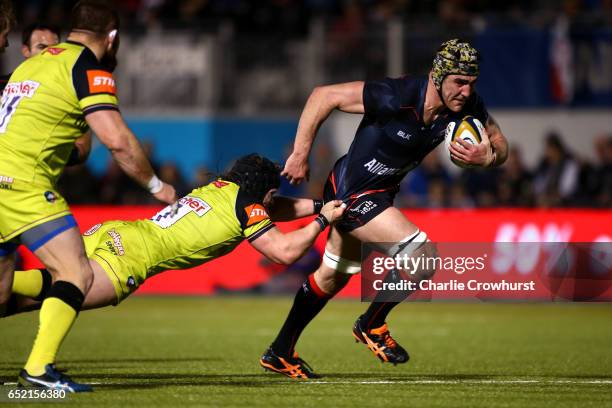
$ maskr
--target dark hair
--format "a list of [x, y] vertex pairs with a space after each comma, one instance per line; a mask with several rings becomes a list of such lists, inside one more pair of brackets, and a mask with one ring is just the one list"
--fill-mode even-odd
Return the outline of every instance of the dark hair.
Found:
[[262, 200], [267, 192], [272, 189], [278, 188], [280, 184], [280, 166], [274, 163], [268, 159], [257, 154], [252, 153], [237, 160], [228, 172], [221, 176], [222, 179], [233, 182], [239, 185], [241, 190], [258, 200]]
[[0, 0], [0, 32], [4, 32], [7, 28], [10, 30], [16, 22], [14, 13], [13, 9], [12, 0]]
[[36, 23], [26, 26], [22, 32], [22, 44], [31, 47], [31, 37], [34, 31], [38, 30], [45, 31], [49, 31], [56, 35], [57, 35], [58, 39], [61, 35], [60, 28], [54, 25], [49, 25], [41, 23]]
[[110, 31], [119, 27], [119, 16], [116, 10], [105, 1], [95, 0], [81, 0], [73, 7], [71, 15], [70, 30], [84, 30], [106, 35]]

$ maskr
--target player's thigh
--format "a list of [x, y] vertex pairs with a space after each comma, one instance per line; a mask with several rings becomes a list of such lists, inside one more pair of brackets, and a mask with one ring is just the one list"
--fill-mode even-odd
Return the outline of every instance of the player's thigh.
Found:
[[72, 227], [58, 234], [35, 250], [34, 253], [50, 272], [53, 276], [54, 280], [62, 280], [70, 282], [74, 284], [86, 294], [93, 279], [93, 272], [86, 256], [83, 241], [78, 228]]
[[93, 271], [94, 277], [91, 287], [85, 298], [83, 305], [83, 309], [93, 309], [117, 304], [118, 300], [115, 286], [103, 268], [94, 260], [90, 260], [90, 264]]
[[[415, 257], [423, 256], [428, 258], [437, 256], [437, 251], [436, 244], [429, 241], [427, 235], [424, 231], [420, 231], [418, 227], [410, 221], [396, 207], [389, 207], [365, 225], [352, 231], [351, 234], [365, 242], [381, 243], [377, 249], [386, 252], [389, 256], [404, 255]], [[431, 268], [421, 268], [416, 272], [411, 272], [413, 278], [417, 280], [429, 278], [434, 275], [435, 269]]]
[[362, 242], [398, 242], [415, 233], [419, 228], [406, 218], [401, 211], [394, 207], [389, 207], [379, 214], [363, 226], [357, 228], [350, 232], [353, 237]]

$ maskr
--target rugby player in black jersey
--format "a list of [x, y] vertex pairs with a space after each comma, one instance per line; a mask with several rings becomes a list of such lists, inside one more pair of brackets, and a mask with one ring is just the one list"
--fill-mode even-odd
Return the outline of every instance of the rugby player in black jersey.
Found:
[[[393, 206], [394, 197], [404, 176], [418, 165], [443, 140], [448, 121], [470, 114], [485, 124], [486, 130], [482, 143], [475, 145], [463, 142], [450, 145], [451, 158], [460, 163], [483, 167], [496, 167], [506, 161], [508, 144], [498, 125], [488, 113], [482, 99], [474, 90], [479, 71], [479, 54], [470, 44], [462, 40], [454, 39], [443, 43], [434, 57], [432, 69], [427, 77], [406, 77], [376, 81], [354, 82], [317, 87], [310, 96], [301, 115], [293, 149], [282, 173], [294, 185], [308, 179], [309, 168], [308, 157], [318, 129], [333, 110], [364, 115], [348, 152], [337, 161], [324, 188], [324, 200], [340, 199], [347, 205], [343, 218], [334, 225], [329, 234], [322, 263], [318, 270], [305, 281], [297, 293], [288, 316], [277, 337], [261, 358], [260, 363], [266, 369], [295, 378], [312, 378], [317, 376], [297, 356], [294, 348], [303, 330], [333, 296], [345, 286], [352, 275], [360, 272], [361, 242], [393, 242], [398, 244], [387, 250], [389, 255], [420, 254], [431, 255], [435, 249], [428, 241], [427, 235]], [[391, 337], [386, 322], [387, 315], [398, 302], [374, 301], [355, 323], [352, 334], [384, 362], [406, 363], [409, 354]], [[420, 270], [416, 275], [417, 280], [430, 277], [434, 271]]]

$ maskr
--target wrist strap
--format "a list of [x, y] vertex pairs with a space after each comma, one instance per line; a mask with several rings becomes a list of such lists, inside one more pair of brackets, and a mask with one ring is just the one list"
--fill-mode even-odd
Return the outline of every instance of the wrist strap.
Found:
[[325, 230], [326, 227], [330, 225], [329, 221], [327, 219], [323, 214], [319, 214], [314, 220], [315, 221], [318, 223], [321, 230], [321, 231]]
[[155, 194], [162, 190], [163, 184], [163, 182], [154, 174], [153, 176], [148, 183], [147, 186], [148, 189], [151, 194]]
[[314, 214], [319, 214], [324, 204], [323, 200], [319, 199], [313, 199]]

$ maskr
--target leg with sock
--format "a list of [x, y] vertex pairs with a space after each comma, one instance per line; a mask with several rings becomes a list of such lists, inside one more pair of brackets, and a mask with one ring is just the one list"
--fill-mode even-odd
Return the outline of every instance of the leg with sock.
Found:
[[[357, 319], [353, 328], [353, 335], [357, 341], [364, 343], [381, 361], [395, 364], [408, 362], [409, 358], [408, 352], [391, 337], [386, 323], [386, 319], [391, 310], [411, 295], [414, 291], [404, 290], [391, 293], [381, 291], [377, 295], [364, 314]], [[389, 256], [406, 256], [410, 257], [431, 256], [436, 252], [432, 244], [427, 245], [427, 238], [426, 234], [418, 230], [393, 246]], [[433, 272], [424, 267], [411, 272], [407, 278], [417, 283], [432, 276]], [[398, 282], [405, 278], [399, 270], [391, 270], [383, 281], [390, 283]]]
[[[56, 370], [54, 365], [57, 352], [67, 334], [70, 330], [81, 309], [86, 294], [93, 281], [93, 272], [85, 253], [83, 242], [78, 229], [70, 224], [68, 228], [64, 226], [56, 230], [48, 231], [55, 225], [52, 221], [24, 233], [21, 237], [22, 241], [43, 263], [53, 275], [54, 282], [48, 290], [40, 308], [38, 332], [32, 350], [25, 366], [19, 375], [19, 383], [24, 386], [30, 386], [52, 388], [61, 388], [71, 392], [92, 391], [90, 386], [76, 383], [69, 378]], [[41, 297], [45, 296], [45, 282], [49, 283], [49, 277], [45, 278], [46, 274], [43, 270], [38, 274], [34, 271], [28, 275], [23, 275], [17, 284], [22, 292]]]
[[21, 271], [16, 271], [14, 277], [12, 289], [13, 294], [16, 294], [31, 298], [35, 300], [41, 300], [45, 299], [52, 284], [52, 276], [47, 269], [31, 269], [33, 270]]
[[45, 365], [54, 363], [56, 354], [63, 340], [70, 329], [80, 310], [84, 299], [84, 295], [76, 286], [71, 283], [63, 281], [57, 281], [50, 289], [47, 297], [43, 302], [40, 311], [40, 320], [38, 333], [35, 340], [34, 345], [24, 369], [28, 372], [28, 374], [36, 376], [41, 375], [45, 372]]
[[319, 288], [314, 279], [313, 273], [302, 285], [296, 294], [292, 307], [287, 318], [278, 335], [271, 346], [274, 352], [279, 356], [288, 357], [293, 355], [295, 345], [299, 337], [304, 329], [310, 322], [324, 307], [332, 296], [325, 293]]
[[[413, 293], [413, 291], [406, 290], [404, 291], [394, 291], [392, 296], [385, 292], [379, 292], [364, 314], [360, 318], [364, 329], [369, 330], [380, 327], [385, 323], [387, 316], [393, 308], [399, 304]], [[387, 275], [384, 280], [385, 283], [398, 282], [401, 278], [399, 272], [395, 270], [391, 270]]]

